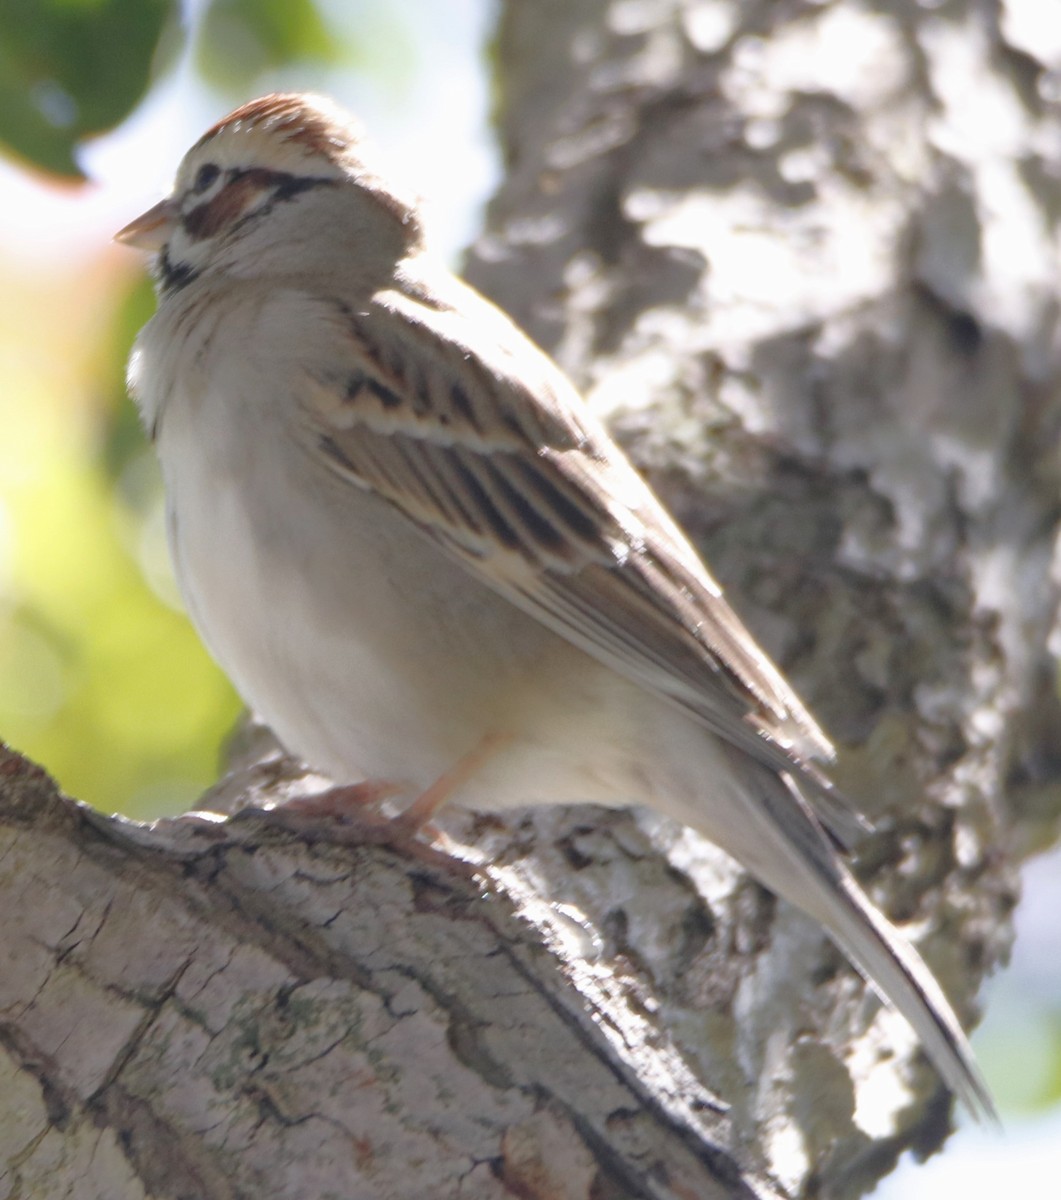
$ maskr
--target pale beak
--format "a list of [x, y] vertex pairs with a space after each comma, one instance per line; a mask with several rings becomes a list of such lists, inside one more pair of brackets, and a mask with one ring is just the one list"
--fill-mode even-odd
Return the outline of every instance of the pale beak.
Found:
[[113, 240], [140, 250], [152, 252], [159, 252], [168, 240], [177, 222], [179, 214], [175, 201], [171, 198], [165, 198], [129, 223], [116, 233]]

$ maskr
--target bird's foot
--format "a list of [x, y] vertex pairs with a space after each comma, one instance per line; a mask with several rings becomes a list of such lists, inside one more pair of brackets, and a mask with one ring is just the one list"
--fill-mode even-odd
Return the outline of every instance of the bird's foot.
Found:
[[393, 819], [382, 813], [379, 808], [385, 801], [407, 790], [403, 785], [389, 781], [369, 779], [355, 784], [334, 786], [322, 792], [288, 799], [282, 806], [283, 812], [299, 817], [324, 819], [365, 824], [390, 824]]

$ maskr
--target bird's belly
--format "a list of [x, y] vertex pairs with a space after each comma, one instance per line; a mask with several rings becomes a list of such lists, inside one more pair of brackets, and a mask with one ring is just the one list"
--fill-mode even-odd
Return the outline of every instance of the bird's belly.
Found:
[[292, 450], [248, 464], [224, 460], [224, 438], [206, 453], [166, 454], [171, 546], [185, 603], [205, 642], [249, 705], [259, 712], [290, 751], [339, 782], [381, 777], [420, 791], [491, 735], [496, 747], [480, 772], [456, 799], [485, 808], [541, 802], [628, 803], [640, 799], [627, 767], [645, 730], [641, 702], [649, 698], [476, 580], [384, 502], [303, 462], [292, 472]]

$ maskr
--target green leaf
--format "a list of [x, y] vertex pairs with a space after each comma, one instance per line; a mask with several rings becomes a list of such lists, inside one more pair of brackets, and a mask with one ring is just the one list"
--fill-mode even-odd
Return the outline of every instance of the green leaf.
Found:
[[334, 62], [338, 55], [337, 43], [312, 0], [214, 0], [206, 12], [197, 45], [198, 67], [205, 78], [228, 92], [239, 91], [248, 86], [263, 72], [299, 61]]
[[67, 177], [82, 178], [73, 151], [82, 138], [115, 127], [131, 113], [148, 89], [164, 33], [176, 31], [179, 8], [176, 0], [0, 0], [0, 143], [35, 165]]

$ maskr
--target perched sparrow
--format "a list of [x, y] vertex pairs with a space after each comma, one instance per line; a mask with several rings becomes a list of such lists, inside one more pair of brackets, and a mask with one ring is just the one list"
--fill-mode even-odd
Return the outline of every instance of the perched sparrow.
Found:
[[317, 97], [274, 95], [244, 105], [212, 128], [186, 153], [171, 195], [121, 230], [117, 240], [154, 252], [159, 308], [136, 341], [129, 382], [162, 463], [172, 555], [188, 610], [216, 659], [289, 750], [341, 783], [384, 779], [436, 800], [451, 790], [467, 806], [489, 808], [537, 803], [648, 804], [706, 834], [774, 891], [812, 915], [913, 1026], [947, 1085], [978, 1115], [993, 1108], [955, 1015], [923, 961], [862, 893], [836, 850], [859, 826], [815, 763], [831, 758], [831, 746], [792, 690], [741, 624], [690, 543], [555, 365], [489, 302], [450, 275], [429, 253], [415, 206], [374, 173], [344, 115]]

